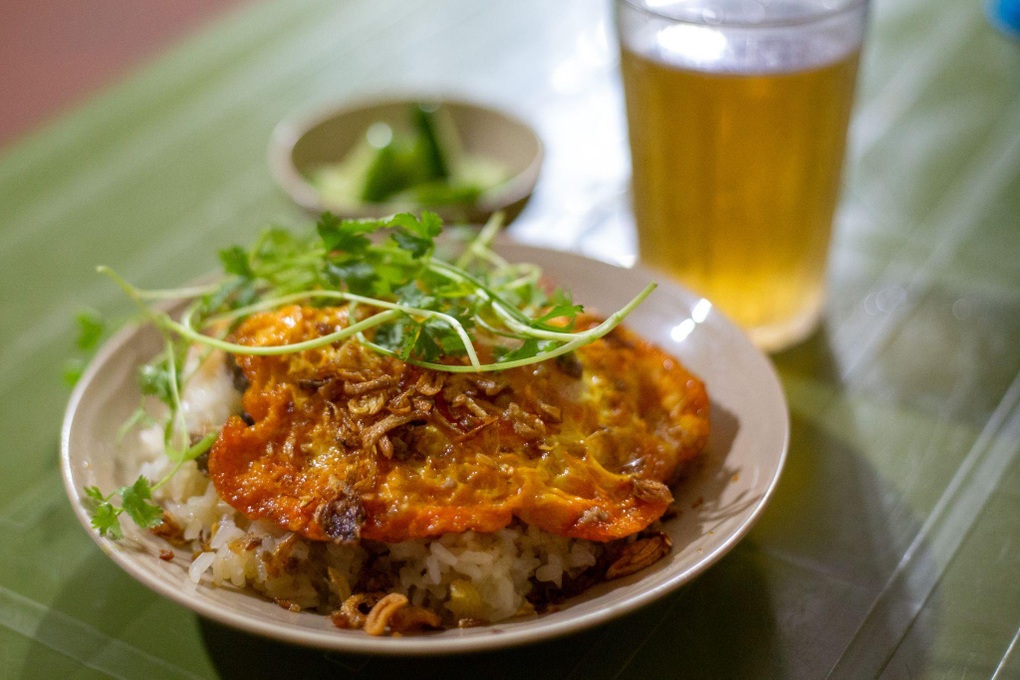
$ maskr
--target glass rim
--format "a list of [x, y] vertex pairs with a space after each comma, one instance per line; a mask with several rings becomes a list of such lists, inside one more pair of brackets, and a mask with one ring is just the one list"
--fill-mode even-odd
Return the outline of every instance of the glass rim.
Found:
[[760, 28], [764, 29], [803, 26], [814, 24], [853, 12], [869, 4], [869, 0], [846, 0], [842, 6], [824, 9], [815, 13], [809, 13], [799, 16], [772, 19], [752, 20], [729, 19], [714, 21], [703, 18], [690, 18], [673, 16], [648, 6], [643, 0], [616, 0], [617, 5], [626, 5], [644, 14], [677, 24], [715, 28], [755, 29]]

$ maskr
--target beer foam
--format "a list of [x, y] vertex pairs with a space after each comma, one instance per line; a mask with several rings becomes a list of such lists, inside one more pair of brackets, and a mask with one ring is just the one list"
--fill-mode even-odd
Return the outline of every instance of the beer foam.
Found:
[[864, 17], [864, 4], [854, 0], [833, 0], [823, 5], [771, 0], [733, 0], [705, 5], [674, 0], [644, 0], [633, 5], [620, 5], [618, 20], [623, 47], [643, 57], [673, 68], [683, 68], [716, 73], [753, 75], [799, 71], [822, 67], [845, 58], [860, 47], [862, 31], [857, 25]]

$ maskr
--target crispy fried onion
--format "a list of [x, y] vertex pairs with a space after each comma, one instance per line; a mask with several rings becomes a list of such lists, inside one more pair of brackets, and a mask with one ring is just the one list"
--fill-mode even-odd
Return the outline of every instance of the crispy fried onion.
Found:
[[437, 629], [443, 627], [440, 617], [430, 610], [410, 604], [407, 597], [399, 593], [359, 593], [347, 598], [338, 610], [331, 615], [331, 619], [336, 627], [350, 629], [362, 629], [370, 635], [379, 636], [387, 634], [394, 635], [426, 629]]

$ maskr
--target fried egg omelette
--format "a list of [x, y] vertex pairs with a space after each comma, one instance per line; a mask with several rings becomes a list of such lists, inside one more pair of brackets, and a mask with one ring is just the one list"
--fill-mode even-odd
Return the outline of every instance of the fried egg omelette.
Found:
[[[528, 366], [487, 373], [450, 373], [421, 368], [372, 351], [352, 337], [317, 349], [271, 356], [235, 354], [244, 412], [228, 419], [208, 457], [208, 471], [220, 497], [250, 519], [265, 519], [312, 540], [345, 543], [368, 539], [392, 543], [471, 530], [491, 533], [517, 520], [561, 536], [604, 542], [636, 534], [661, 517], [673, 501], [669, 486], [706, 445], [709, 429], [709, 404], [704, 385], [673, 357], [620, 326], [608, 335], [569, 354]], [[235, 343], [254, 347], [290, 344], [331, 333], [352, 323], [349, 307], [290, 306], [249, 316], [233, 333]], [[578, 330], [598, 325], [600, 319], [584, 314], [575, 321]]]

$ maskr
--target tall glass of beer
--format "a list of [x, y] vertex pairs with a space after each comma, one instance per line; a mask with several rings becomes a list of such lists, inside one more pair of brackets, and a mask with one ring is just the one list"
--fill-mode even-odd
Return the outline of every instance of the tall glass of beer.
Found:
[[632, 160], [632, 195], [641, 261], [670, 275], [703, 296], [745, 328], [757, 345], [769, 352], [785, 348], [808, 336], [818, 323], [824, 295], [825, 268], [836, 203], [839, 199], [845, 144], [869, 0], [615, 0]]

